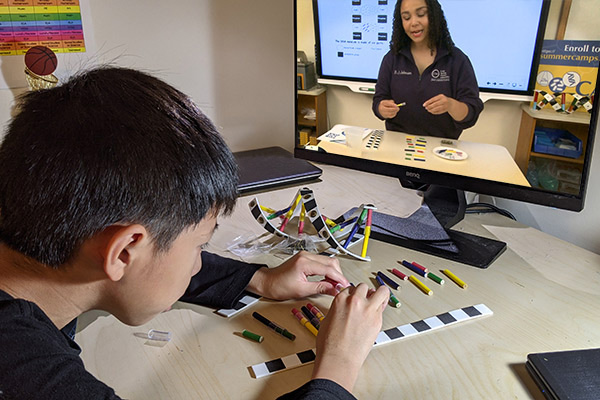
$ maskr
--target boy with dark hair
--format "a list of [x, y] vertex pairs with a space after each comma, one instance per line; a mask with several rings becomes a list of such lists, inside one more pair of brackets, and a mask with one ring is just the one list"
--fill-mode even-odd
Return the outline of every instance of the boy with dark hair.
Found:
[[317, 340], [317, 355], [312, 380], [284, 398], [353, 398], [349, 392], [381, 326], [382, 313], [389, 295], [383, 288], [371, 293], [364, 284], [338, 293], [327, 281], [311, 282], [306, 277], [319, 274], [348, 286], [337, 260], [302, 252], [276, 268], [247, 264], [201, 251], [216, 228], [218, 216], [232, 212], [237, 196], [237, 169], [234, 158], [215, 128], [188, 97], [162, 81], [144, 73], [125, 68], [105, 67], [82, 73], [57, 88], [25, 94], [0, 148], [0, 371], [0, 399], [68, 399], [117, 398], [114, 391], [86, 371], [79, 356], [80, 349], [72, 339], [73, 321], [83, 312], [94, 309], [106, 310], [128, 325], [143, 324], [178, 300], [225, 308], [233, 306], [245, 289], [276, 301], [321, 293], [336, 295]]

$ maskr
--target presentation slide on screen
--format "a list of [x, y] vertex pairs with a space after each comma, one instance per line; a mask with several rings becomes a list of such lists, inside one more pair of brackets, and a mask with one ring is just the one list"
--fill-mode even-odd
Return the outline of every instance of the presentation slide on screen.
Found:
[[[467, 54], [473, 64], [480, 87], [506, 89], [525, 90], [529, 81], [536, 39], [543, 0], [502, 0], [440, 0], [452, 38], [458, 48]], [[318, 26], [322, 76], [376, 81], [382, 57], [389, 51], [393, 23], [394, 0], [319, 0], [318, 5]]]

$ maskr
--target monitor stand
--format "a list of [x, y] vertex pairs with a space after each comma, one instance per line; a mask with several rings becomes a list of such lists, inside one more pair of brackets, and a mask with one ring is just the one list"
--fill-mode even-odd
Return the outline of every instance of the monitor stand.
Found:
[[464, 191], [431, 185], [423, 192], [424, 198], [424, 204], [418, 211], [406, 218], [402, 218], [374, 212], [371, 238], [473, 266], [481, 268], [487, 268], [506, 248], [506, 243], [500, 241], [449, 229], [464, 218], [466, 203]]

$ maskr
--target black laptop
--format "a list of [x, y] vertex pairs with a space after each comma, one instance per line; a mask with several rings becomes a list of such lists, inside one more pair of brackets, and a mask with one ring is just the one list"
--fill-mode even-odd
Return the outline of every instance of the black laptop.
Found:
[[240, 178], [238, 190], [240, 194], [261, 190], [270, 189], [282, 186], [292, 185], [315, 180], [321, 176], [322, 170], [305, 160], [294, 158], [293, 154], [280, 147], [270, 147], [246, 151], [236, 152], [234, 154], [239, 167]]
[[600, 348], [593, 348], [589, 349], [528, 354], [526, 367], [547, 399], [559, 399], [596, 400], [600, 399]]

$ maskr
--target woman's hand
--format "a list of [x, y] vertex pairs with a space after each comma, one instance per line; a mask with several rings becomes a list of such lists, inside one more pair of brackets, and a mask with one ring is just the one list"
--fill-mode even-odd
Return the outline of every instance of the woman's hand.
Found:
[[430, 114], [439, 115], [448, 112], [454, 120], [459, 122], [465, 119], [468, 114], [468, 106], [464, 103], [458, 101], [442, 94], [440, 94], [431, 98], [424, 103], [423, 106]]
[[395, 100], [383, 100], [379, 103], [378, 110], [381, 116], [385, 119], [390, 119], [394, 118], [397, 114], [399, 110], [399, 106], [393, 101]]

